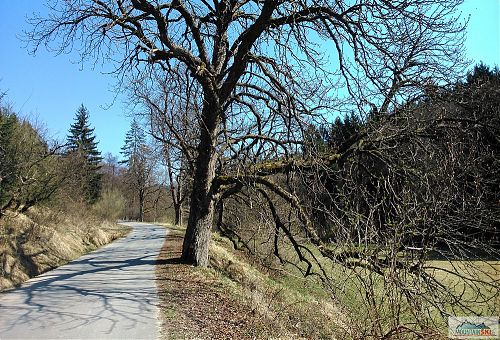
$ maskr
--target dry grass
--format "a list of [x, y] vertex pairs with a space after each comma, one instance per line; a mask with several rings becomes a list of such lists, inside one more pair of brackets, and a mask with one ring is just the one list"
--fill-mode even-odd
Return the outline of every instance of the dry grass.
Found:
[[171, 231], [167, 236], [166, 240], [161, 252], [156, 270], [157, 280], [161, 302], [163, 337], [168, 339], [193, 338], [203, 339], [252, 338], [250, 327], [253, 317], [249, 308], [236, 299], [227, 294], [225, 283], [216, 276], [211, 270], [197, 268], [180, 263], [179, 259], [181, 255], [183, 232]]
[[214, 235], [214, 241], [211, 248], [211, 266], [224, 277], [229, 278], [243, 289], [243, 295], [259, 317], [261, 322], [271, 324], [272, 333], [262, 332], [261, 337], [274, 337], [311, 338], [344, 339], [348, 331], [347, 320], [335, 304], [330, 295], [319, 281], [315, 281], [314, 278], [305, 278], [299, 275], [288, 266], [282, 266], [277, 263], [270, 268], [267, 262], [265, 266], [247, 253], [234, 250], [230, 242], [226, 239]]
[[331, 300], [308, 280], [304, 280], [284, 272], [271, 274], [243, 252], [233, 250], [231, 244], [215, 234], [211, 246], [211, 268], [201, 269], [179, 263], [183, 234], [179, 229], [168, 235], [160, 257], [157, 272], [158, 284], [162, 303], [163, 333], [164, 338], [173, 339], [197, 338], [208, 339], [303, 338], [335, 338], [344, 339], [345, 330], [340, 313]]
[[33, 208], [26, 214], [6, 214], [0, 221], [0, 291], [19, 285], [26, 280], [63, 264], [127, 234], [131, 229], [108, 222], [97, 220], [81, 213], [76, 216], [54, 212], [47, 208]]

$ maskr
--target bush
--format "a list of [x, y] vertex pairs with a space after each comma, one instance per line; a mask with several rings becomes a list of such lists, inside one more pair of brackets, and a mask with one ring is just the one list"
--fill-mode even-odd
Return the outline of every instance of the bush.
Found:
[[102, 194], [100, 198], [94, 206], [94, 210], [97, 215], [105, 219], [110, 220], [116, 220], [122, 217], [125, 211], [126, 201], [123, 195], [119, 190], [113, 189], [106, 189]]

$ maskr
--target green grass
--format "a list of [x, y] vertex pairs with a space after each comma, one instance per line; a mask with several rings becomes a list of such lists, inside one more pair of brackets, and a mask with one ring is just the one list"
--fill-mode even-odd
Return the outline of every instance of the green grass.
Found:
[[[335, 301], [335, 307], [343, 313], [342, 321], [351, 327], [359, 330], [362, 337], [367, 338], [377, 333], [383, 335], [398, 325], [403, 325], [418, 330], [417, 322], [443, 334], [447, 333], [447, 320], [433, 304], [441, 305], [445, 312], [454, 315], [470, 315], [474, 313], [485, 316], [499, 315], [500, 302], [498, 292], [500, 280], [499, 274], [500, 262], [468, 261], [427, 261], [425, 267], [437, 267], [426, 272], [431, 275], [448, 291], [458, 297], [460, 302], [472, 310], [466, 310], [458, 307], [458, 303], [434, 296], [435, 290], [422, 287], [420, 295], [414, 286], [422, 284], [418, 279], [397, 270], [391, 275], [382, 276], [364, 269], [350, 269], [324, 258], [315, 247], [307, 245], [325, 270], [329, 279], [328, 289], [314, 276], [306, 279], [301, 276], [306, 266], [300, 263], [293, 249], [289, 245], [281, 244], [280, 255], [299, 267], [289, 264], [283, 266], [276, 260], [272, 260], [272, 246], [266, 237], [253, 236], [252, 244], [261, 244], [259, 255], [270, 269], [266, 281], [267, 286], [277, 290], [284, 289], [290, 301], [299, 301], [306, 303], [313, 301]], [[464, 284], [464, 280], [446, 271], [454, 272], [468, 279], [490, 282], [490, 284], [478, 282], [468, 285]], [[399, 288], [404, 284], [413, 295], [409, 301]], [[441, 337], [437, 334], [426, 334], [425, 338]], [[230, 247], [230, 242], [226, 240], [226, 247]], [[366, 292], [372, 292], [372, 297]], [[300, 240], [302, 244], [308, 244]], [[407, 337], [412, 338], [414, 334]]]
[[[332, 262], [321, 255], [318, 249], [301, 240], [301, 244], [307, 245], [324, 269], [329, 279], [327, 286], [316, 276], [303, 277], [304, 263], [300, 263], [292, 247], [284, 243], [280, 246], [280, 256], [295, 264], [281, 264], [272, 254], [272, 243], [266, 235], [252, 235], [250, 247], [258, 252], [256, 257], [239, 250], [234, 250], [233, 245], [227, 238], [214, 234], [210, 252], [211, 268], [200, 270], [199, 274], [216, 278], [220, 291], [232, 295], [235, 299], [253, 307], [261, 319], [258, 334], [263, 338], [271, 336], [348, 339], [355, 337], [367, 338], [386, 333], [397, 325], [402, 325], [419, 330], [415, 323], [420, 322], [443, 334], [447, 332], [446, 319], [424, 299], [431, 298], [433, 291], [424, 289], [408, 301], [398, 287], [406, 284], [409, 290], [414, 289], [413, 278], [397, 271], [394, 276], [382, 276], [361, 268], [353, 269]], [[452, 292], [456, 293], [462, 288], [461, 302], [471, 301], [468, 306], [482, 316], [500, 315], [498, 295], [500, 262], [460, 261], [451, 262], [441, 261], [427, 261], [426, 266], [435, 268], [426, 270]], [[445, 271], [455, 272], [460, 275], [490, 281], [493, 286], [479, 284], [466, 286], [454, 275]], [[446, 311], [454, 315], [470, 315], [471, 311], [461, 310], [451, 303], [441, 300]], [[175, 235], [185, 232], [185, 227], [166, 225]], [[486, 297], [485, 301], [472, 301], [479, 291]], [[428, 333], [425, 338], [440, 337]], [[315, 273], [321, 272], [316, 268]], [[407, 338], [415, 337], [410, 334]]]
[[[427, 271], [445, 285], [453, 292], [461, 295], [466, 306], [479, 315], [487, 316], [496, 315], [500, 315], [500, 299], [499, 295], [500, 279], [500, 261], [430, 261], [425, 265], [432, 268]], [[451, 305], [447, 311], [461, 315], [470, 315], [471, 311], [460, 308], [454, 310]]]
[[248, 261], [249, 257], [242, 252], [234, 250], [231, 243], [227, 239], [214, 235], [211, 251], [211, 265], [213, 270], [217, 272], [225, 286], [226, 291], [239, 300], [245, 300], [248, 305], [252, 306], [261, 319], [260, 323], [259, 338], [274, 337], [278, 336], [291, 337], [326, 338], [324, 339], [337, 338], [344, 339], [345, 327], [343, 323], [344, 318], [320, 283], [315, 280], [306, 279], [286, 270], [273, 271]]

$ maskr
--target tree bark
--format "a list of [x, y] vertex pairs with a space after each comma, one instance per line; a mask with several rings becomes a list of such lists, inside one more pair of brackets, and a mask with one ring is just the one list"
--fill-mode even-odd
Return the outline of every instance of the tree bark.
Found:
[[182, 225], [182, 204], [180, 203], [174, 203], [175, 221], [175, 225]]
[[175, 181], [177, 185], [174, 185], [174, 172], [172, 164], [171, 155], [168, 148], [165, 152], [165, 156], [167, 167], [167, 173], [169, 178], [170, 186], [170, 191], [175, 218], [175, 225], [182, 225], [182, 204], [183, 200], [182, 185], [183, 185], [182, 180], [182, 169], [177, 175]]
[[144, 221], [144, 211], [145, 195], [144, 190], [140, 189], [139, 194], [139, 221], [142, 222]]
[[191, 196], [188, 223], [183, 245], [182, 260], [187, 263], [204, 267], [208, 265], [208, 255], [211, 232], [214, 215], [214, 199], [211, 188], [215, 175], [215, 166], [217, 158], [216, 153], [216, 137], [218, 130], [218, 106], [212, 101], [206, 103], [203, 109], [203, 122], [199, 144], [197, 148], [197, 154], [194, 181]]

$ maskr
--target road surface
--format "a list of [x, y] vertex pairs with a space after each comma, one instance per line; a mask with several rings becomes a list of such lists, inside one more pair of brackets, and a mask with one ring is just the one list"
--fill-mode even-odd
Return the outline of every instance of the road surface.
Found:
[[165, 228], [152, 225], [136, 223], [125, 223], [133, 227], [133, 231], [127, 236], [61, 267], [29, 280], [19, 288], [0, 293], [0, 339], [23, 339], [27, 338], [46, 339], [60, 338], [69, 339], [156, 339], [159, 333], [158, 308], [158, 300], [155, 279], [155, 262], [165, 237]]

